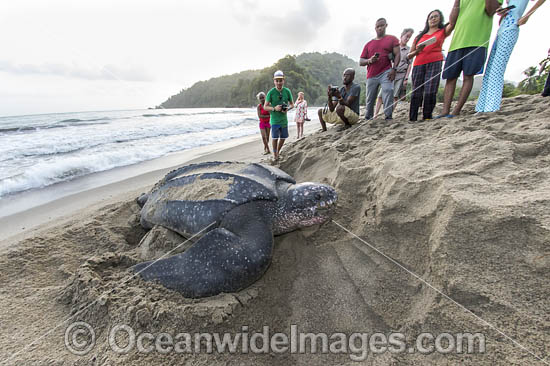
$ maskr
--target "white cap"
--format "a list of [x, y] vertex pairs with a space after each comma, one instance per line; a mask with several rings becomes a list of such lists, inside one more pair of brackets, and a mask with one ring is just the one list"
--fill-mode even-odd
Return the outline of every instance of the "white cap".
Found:
[[277, 70], [274, 74], [274, 79], [280, 78], [284, 78], [284, 74], [281, 70]]

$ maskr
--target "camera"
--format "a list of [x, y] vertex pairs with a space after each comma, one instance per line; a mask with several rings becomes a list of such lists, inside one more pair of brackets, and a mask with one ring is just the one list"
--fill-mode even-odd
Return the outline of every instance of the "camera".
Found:
[[331, 86], [330, 89], [330, 93], [331, 95], [335, 95], [339, 90], [339, 87], [337, 86]]
[[282, 103], [281, 106], [282, 109], [281, 110], [282, 112], [286, 112], [288, 109], [288, 104], [286, 103]]

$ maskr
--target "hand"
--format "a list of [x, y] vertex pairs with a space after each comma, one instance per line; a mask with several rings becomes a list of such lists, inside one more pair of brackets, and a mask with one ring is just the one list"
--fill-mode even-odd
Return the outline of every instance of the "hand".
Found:
[[274, 107], [274, 111], [276, 111], [281, 112], [282, 110], [282, 106], [280, 105], [278, 105]]
[[406, 87], [408, 83], [408, 79], [406, 77], [403, 82], [403, 87]]
[[420, 45], [421, 46], [417, 46], [416, 50], [418, 55], [420, 53], [424, 50], [424, 48], [427, 46], [425, 45]]
[[328, 97], [332, 97], [331, 89], [331, 85], [330, 84], [327, 88], [327, 95]]
[[396, 74], [396, 70], [392, 68], [390, 71], [389, 76], [388, 74], [388, 79], [393, 82], [395, 80]]
[[509, 13], [511, 9], [506, 9], [506, 10], [501, 7], [496, 10], [496, 14], [500, 16], [501, 18], [501, 19], [505, 17]]
[[373, 64], [377, 62], [379, 59], [379, 57], [375, 55], [370, 58], [369, 59], [369, 64]]
[[335, 90], [337, 91], [332, 95], [338, 98], [339, 99], [341, 98], [341, 94], [339, 90]]
[[522, 26], [522, 25], [526, 24], [529, 19], [529, 16], [525, 16], [521, 17], [518, 21], [518, 26]]

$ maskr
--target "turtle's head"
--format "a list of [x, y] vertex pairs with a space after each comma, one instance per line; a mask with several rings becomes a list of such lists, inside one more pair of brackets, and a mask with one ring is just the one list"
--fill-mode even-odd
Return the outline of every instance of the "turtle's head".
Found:
[[331, 186], [323, 184], [308, 182], [289, 186], [283, 198], [280, 198], [280, 204], [275, 224], [274, 233], [283, 233], [310, 226], [321, 224], [330, 220], [334, 211], [338, 197], [336, 191]]

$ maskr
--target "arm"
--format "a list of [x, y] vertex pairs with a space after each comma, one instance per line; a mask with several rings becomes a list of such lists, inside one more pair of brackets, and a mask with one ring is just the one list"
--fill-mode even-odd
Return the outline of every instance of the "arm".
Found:
[[394, 46], [392, 51], [394, 56], [393, 65], [388, 76], [389, 81], [394, 81], [395, 79], [397, 67], [399, 65], [400, 59], [400, 47], [398, 43], [397, 46]]
[[410, 51], [407, 57], [409, 60], [413, 58], [423, 51], [423, 50], [425, 47], [425, 45], [422, 45], [417, 48], [417, 44], [419, 40], [419, 39], [414, 41]]
[[273, 111], [276, 109], [270, 105], [272, 104], [266, 100], [266, 102], [264, 104], [264, 110], [269, 111]]
[[406, 85], [408, 81], [409, 76], [412, 68], [412, 64], [410, 63], [409, 63], [406, 73], [404, 81], [404, 83], [402, 84]]
[[449, 22], [445, 27], [445, 33], [446, 37], [447, 37], [451, 34], [455, 27], [460, 11], [460, 0], [455, 0], [452, 10], [450, 14]]
[[401, 60], [401, 56], [400, 45], [397, 45], [397, 46], [393, 48], [394, 59], [393, 64], [394, 69], [398, 69], [397, 68], [399, 65]]
[[360, 66], [365, 66], [373, 64], [377, 62], [378, 60], [378, 56], [377, 58], [375, 54], [374, 56], [371, 57], [367, 59], [368, 58], [360, 58]]
[[494, 16], [494, 15], [501, 6], [501, 2], [500, 2], [497, 0], [485, 0], [485, 11], [490, 17]]
[[266, 95], [266, 100], [264, 104], [264, 109], [267, 111], [281, 111], [281, 107], [282, 108], [280, 105], [273, 107], [271, 105], [270, 101], [269, 101], [267, 96]]
[[[328, 99], [327, 104], [329, 108], [330, 111], [333, 112], [338, 102], [333, 102], [332, 97], [333, 96], [330, 91], [331, 86], [329, 85], [327, 89], [327, 93]], [[336, 96], [339, 98], [340, 98], [340, 96], [339, 91]]]
[[257, 114], [259, 119], [260, 119], [262, 118], [260, 108], [260, 104], [258, 104], [257, 109]]
[[538, 0], [536, 4], [523, 16], [520, 18], [518, 22], [518, 26], [520, 26], [526, 24], [530, 16], [547, 0]]
[[378, 59], [374, 54], [373, 56], [369, 58], [369, 56], [367, 46], [365, 46], [362, 53], [360, 57], [359, 65], [361, 66], [365, 66], [370, 65], [378, 61]]
[[338, 95], [337, 96], [339, 100], [339, 104], [346, 106], [350, 108], [353, 103], [360, 97], [360, 87], [357, 88], [359, 89], [352, 89], [350, 94], [348, 95], [346, 99], [342, 98], [340, 91], [338, 91]]
[[357, 97], [353, 95], [349, 95], [346, 99], [340, 97], [339, 99], [339, 103], [345, 106], [350, 107], [357, 98]]

